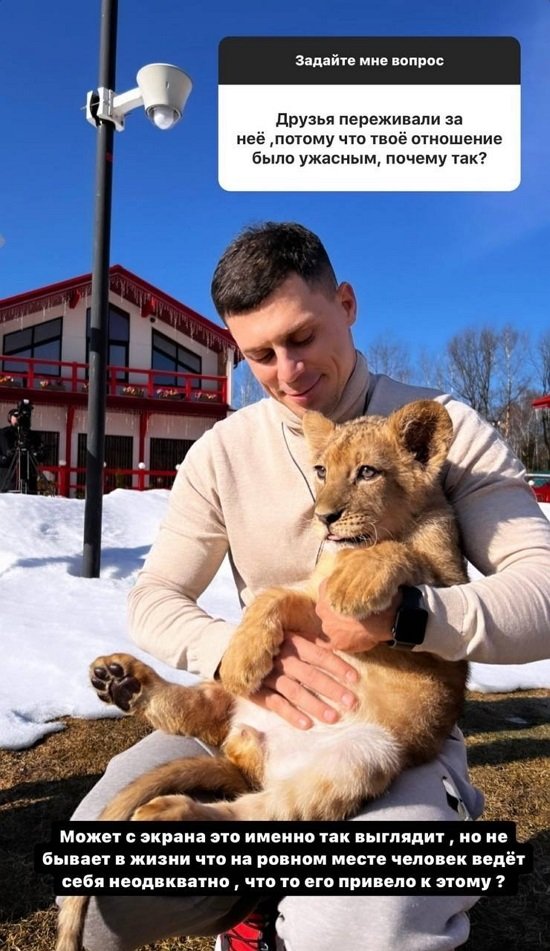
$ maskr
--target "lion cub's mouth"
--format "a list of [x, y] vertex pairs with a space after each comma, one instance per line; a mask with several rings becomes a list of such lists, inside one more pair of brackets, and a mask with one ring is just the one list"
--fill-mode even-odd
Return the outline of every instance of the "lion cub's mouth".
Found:
[[326, 541], [336, 543], [341, 546], [355, 547], [358, 546], [366, 546], [372, 544], [373, 540], [372, 536], [365, 533], [355, 536], [339, 536], [332, 533], [328, 533], [325, 539]]

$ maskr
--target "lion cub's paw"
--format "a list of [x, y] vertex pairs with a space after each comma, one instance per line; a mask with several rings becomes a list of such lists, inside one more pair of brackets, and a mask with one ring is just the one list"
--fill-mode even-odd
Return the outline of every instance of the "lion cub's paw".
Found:
[[[279, 653], [285, 636], [285, 626], [290, 630], [301, 630], [300, 619], [307, 609], [312, 610], [311, 601], [303, 596], [285, 589], [272, 588], [262, 592], [247, 609], [241, 622], [234, 633], [220, 666], [220, 678], [225, 689], [233, 695], [247, 697], [258, 691], [264, 679], [272, 670], [274, 659]], [[288, 624], [289, 606], [294, 606], [293, 624]]]
[[192, 817], [194, 803], [190, 797], [183, 795], [164, 795], [155, 798], [137, 808], [131, 817], [131, 821], [180, 821]]
[[380, 572], [375, 572], [369, 576], [363, 569], [362, 559], [353, 559], [349, 558], [335, 568], [327, 581], [326, 588], [327, 597], [334, 610], [341, 614], [359, 619], [384, 610], [390, 606], [397, 590], [396, 584], [388, 578], [383, 578]]
[[145, 701], [149, 688], [162, 679], [148, 666], [130, 655], [121, 653], [97, 657], [91, 664], [89, 670], [90, 681], [101, 701], [114, 704], [125, 713], [132, 714]]
[[240, 651], [234, 647], [226, 652], [220, 666], [220, 678], [224, 689], [232, 695], [246, 697], [250, 696], [259, 689], [264, 679], [272, 669], [273, 659], [279, 648], [273, 654], [266, 649], [259, 651], [257, 645], [250, 645], [249, 650]]

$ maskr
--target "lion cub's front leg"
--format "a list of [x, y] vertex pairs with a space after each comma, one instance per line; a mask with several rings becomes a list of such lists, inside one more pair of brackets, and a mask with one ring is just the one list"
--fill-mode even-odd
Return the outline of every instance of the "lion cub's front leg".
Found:
[[167, 733], [196, 736], [208, 743], [217, 746], [221, 744], [227, 735], [233, 700], [219, 683], [208, 681], [188, 687], [168, 682], [147, 665], [130, 655], [119, 653], [96, 658], [89, 667], [90, 680], [101, 700], [115, 705], [126, 714], [138, 714], [144, 716], [152, 726]]
[[405, 546], [397, 542], [381, 542], [371, 548], [341, 551], [336, 555], [334, 567], [326, 583], [326, 594], [331, 605], [338, 613], [359, 618], [385, 610], [390, 606], [400, 586], [417, 583], [418, 568]]
[[315, 613], [313, 601], [306, 593], [282, 588], [271, 588], [261, 593], [246, 611], [242, 621], [234, 633], [220, 666], [220, 675], [223, 686], [231, 693], [237, 696], [249, 696], [258, 690], [272, 668], [274, 660], [288, 631], [313, 631], [319, 627], [319, 620]]

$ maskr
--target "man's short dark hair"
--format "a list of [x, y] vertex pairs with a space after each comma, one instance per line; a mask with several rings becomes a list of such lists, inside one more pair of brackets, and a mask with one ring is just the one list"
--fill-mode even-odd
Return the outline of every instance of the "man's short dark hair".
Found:
[[224, 320], [226, 316], [248, 312], [258, 307], [293, 274], [298, 274], [309, 286], [324, 285], [328, 291], [336, 291], [337, 281], [329, 258], [321, 240], [313, 233], [298, 223], [269, 221], [245, 229], [236, 237], [223, 254], [215, 270], [211, 290], [213, 300], [218, 313]]

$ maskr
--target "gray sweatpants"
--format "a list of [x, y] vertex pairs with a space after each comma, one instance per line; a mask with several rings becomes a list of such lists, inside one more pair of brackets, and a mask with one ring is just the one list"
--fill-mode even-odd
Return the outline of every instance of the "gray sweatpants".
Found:
[[[346, 897], [287, 897], [280, 902], [277, 929], [287, 951], [331, 951], [343, 947], [350, 951], [451, 951], [467, 941], [469, 931], [468, 910], [478, 899], [460, 896], [410, 897], [353, 896]], [[90, 902], [84, 938], [86, 951], [127, 951], [169, 936], [200, 936], [215, 935], [243, 919], [253, 906], [254, 897], [235, 899], [227, 896], [173, 897], [138, 896], [134, 897], [101, 897]], [[438, 760], [403, 773], [384, 796], [368, 805], [353, 821], [447, 820], [461, 821], [462, 817], [449, 802], [443, 779], [450, 780], [473, 818], [478, 818], [483, 808], [483, 795], [468, 782], [464, 742], [457, 729], [446, 743]], [[196, 740], [155, 732], [127, 751], [113, 758], [104, 775], [76, 810], [73, 820], [94, 820], [118, 789], [150, 768], [177, 757], [204, 754], [206, 748]]]

